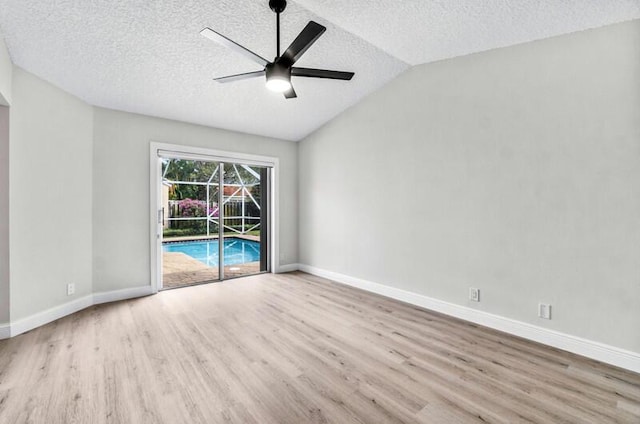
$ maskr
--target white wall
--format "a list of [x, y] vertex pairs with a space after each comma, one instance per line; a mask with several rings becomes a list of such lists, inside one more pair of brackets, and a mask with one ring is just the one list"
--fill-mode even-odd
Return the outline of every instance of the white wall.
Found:
[[12, 92], [12, 77], [13, 67], [4, 39], [0, 37], [0, 105], [8, 106], [11, 104]]
[[[300, 263], [387, 285], [634, 351], [640, 351], [640, 99], [640, 20], [413, 68], [302, 142], [299, 151], [299, 190]], [[550, 302], [554, 308], [552, 321], [537, 319], [537, 302]], [[469, 286], [480, 287], [482, 302], [476, 305], [467, 301]]]
[[149, 222], [149, 143], [153, 141], [276, 157], [280, 159], [280, 202], [279, 206], [280, 222], [280, 264], [297, 263], [297, 145], [293, 143], [233, 132], [99, 108], [95, 108], [94, 143], [94, 206], [93, 211], [94, 231], [93, 235], [94, 291], [99, 292], [150, 285]]
[[[10, 213], [11, 318], [12, 322], [92, 293], [92, 162], [93, 108], [50, 84], [16, 67], [13, 71], [13, 95], [10, 119]], [[76, 283], [76, 294], [70, 297], [66, 296], [66, 283]]]
[[0, 106], [0, 326], [8, 324], [10, 319], [10, 265], [9, 234], [10, 236], [9, 219], [9, 123], [9, 107]]

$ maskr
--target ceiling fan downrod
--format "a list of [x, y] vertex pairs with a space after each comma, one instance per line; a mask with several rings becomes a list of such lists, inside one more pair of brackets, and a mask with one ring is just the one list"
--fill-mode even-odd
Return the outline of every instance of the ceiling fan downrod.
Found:
[[280, 47], [280, 15], [286, 8], [287, 4], [286, 0], [269, 0], [269, 6], [274, 13], [276, 13], [276, 19], [277, 35], [276, 40], [277, 46], [276, 50], [277, 54], [277, 57], [280, 57], [281, 50]]

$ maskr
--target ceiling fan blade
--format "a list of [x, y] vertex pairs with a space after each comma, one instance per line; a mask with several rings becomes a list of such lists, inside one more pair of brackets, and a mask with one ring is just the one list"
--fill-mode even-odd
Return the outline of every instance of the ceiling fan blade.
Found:
[[292, 76], [305, 77], [320, 78], [342, 80], [351, 80], [355, 74], [352, 72], [347, 72], [327, 70], [307, 68], [299, 68], [293, 67], [291, 73]]
[[284, 95], [286, 99], [298, 98], [297, 97], [297, 95], [293, 87], [293, 85], [289, 90], [284, 92]]
[[265, 71], [263, 69], [262, 71], [258, 71], [246, 73], [238, 74], [227, 76], [216, 78], [213, 79], [220, 83], [225, 83], [237, 81], [263, 76], [265, 75]]
[[269, 63], [268, 61], [257, 54], [240, 45], [228, 38], [207, 27], [202, 30], [200, 34], [207, 38], [220, 44], [234, 51], [243, 55], [247, 58], [255, 62], [264, 67]]
[[286, 62], [288, 66], [293, 65], [326, 30], [327, 28], [311, 20], [307, 25], [282, 55], [282, 59]]

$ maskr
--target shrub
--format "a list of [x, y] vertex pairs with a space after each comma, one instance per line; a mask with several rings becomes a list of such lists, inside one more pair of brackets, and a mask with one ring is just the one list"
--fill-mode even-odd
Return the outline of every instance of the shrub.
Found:
[[210, 214], [214, 217], [218, 217], [218, 208], [216, 204], [208, 208], [205, 201], [187, 198], [182, 200], [178, 201], [178, 212], [180, 217], [205, 217]]
[[163, 233], [163, 237], [179, 237], [186, 236], [195, 235], [193, 229], [175, 229], [171, 228], [169, 229], [164, 229]]
[[178, 201], [178, 205], [179, 209], [179, 213], [181, 217], [205, 217], [206, 213], [205, 212], [207, 208], [206, 202], [199, 200], [195, 200], [189, 198]]

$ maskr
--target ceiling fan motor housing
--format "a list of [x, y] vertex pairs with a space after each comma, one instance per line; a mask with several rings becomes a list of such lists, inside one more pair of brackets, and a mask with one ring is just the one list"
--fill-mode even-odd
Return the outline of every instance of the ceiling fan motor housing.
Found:
[[265, 67], [266, 75], [266, 79], [269, 80], [273, 78], [289, 80], [290, 82], [291, 76], [291, 67], [287, 66], [277, 60], [272, 63], [270, 63]]
[[282, 13], [286, 8], [287, 4], [286, 0], [270, 0], [269, 3], [270, 8], [276, 13]]

